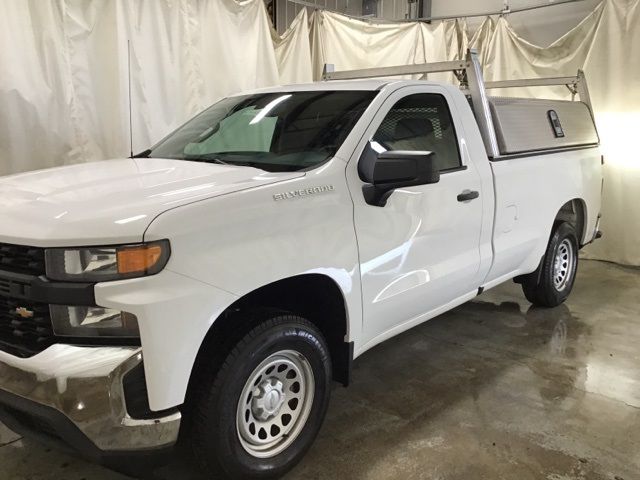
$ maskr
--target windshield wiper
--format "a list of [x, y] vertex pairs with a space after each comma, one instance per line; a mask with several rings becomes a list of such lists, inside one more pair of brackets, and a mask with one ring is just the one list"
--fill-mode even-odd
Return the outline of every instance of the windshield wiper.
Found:
[[[300, 169], [300, 167], [296, 165], [290, 165], [275, 163], [264, 161], [253, 161], [249, 155], [244, 155], [234, 152], [218, 152], [208, 154], [185, 156], [183, 160], [191, 161], [208, 162], [212, 162], [230, 166], [240, 166], [251, 167], [270, 172], [295, 171]], [[225, 160], [222, 160], [221, 156], [225, 156]]]
[[222, 160], [218, 154], [203, 154], [205, 155], [187, 156], [184, 159], [188, 161], [192, 161], [211, 162], [224, 165], [231, 165], [231, 163]]
[[131, 158], [148, 158], [152, 151], [151, 149], [146, 149], [148, 150], [144, 150], [144, 151], [132, 156]]

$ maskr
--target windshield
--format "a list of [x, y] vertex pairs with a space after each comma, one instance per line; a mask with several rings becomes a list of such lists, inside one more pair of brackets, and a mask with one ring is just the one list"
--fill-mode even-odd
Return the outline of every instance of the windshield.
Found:
[[250, 166], [272, 172], [281, 171], [294, 171], [315, 167], [334, 155], [356, 122], [378, 92], [372, 91], [301, 91], [268, 93], [230, 97], [220, 101], [191, 120], [170, 135], [143, 156]]

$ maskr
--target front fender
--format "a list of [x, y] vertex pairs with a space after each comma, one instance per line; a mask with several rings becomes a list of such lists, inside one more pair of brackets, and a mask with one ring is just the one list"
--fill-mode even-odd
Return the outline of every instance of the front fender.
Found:
[[[183, 400], [189, 376], [185, 368], [175, 369], [167, 357], [173, 357], [175, 349], [192, 366], [202, 341], [216, 317], [236, 299], [275, 281], [307, 273], [323, 274], [334, 280], [344, 295], [348, 318], [347, 341], [359, 342], [362, 323], [360, 277], [356, 237], [353, 225], [353, 205], [345, 180], [345, 163], [337, 157], [326, 164], [300, 178], [263, 186], [197, 202], [165, 212], [152, 222], [145, 233], [145, 241], [167, 238], [171, 241], [172, 255], [164, 271], [178, 277], [189, 303], [199, 303], [187, 317], [183, 315], [181, 328], [193, 329], [193, 334], [176, 336], [172, 347], [157, 338], [164, 335], [165, 322], [153, 322], [141, 327], [143, 338], [143, 351], [146, 359], [148, 349], [163, 344], [165, 358], [153, 358], [153, 362], [163, 363], [158, 371], [171, 372], [172, 393], [151, 373], [157, 371], [149, 359], [145, 361], [150, 394], [159, 394], [151, 405], [154, 410], [173, 406]], [[178, 312], [178, 301], [172, 297], [164, 303], [164, 308]], [[190, 288], [203, 292], [193, 297], [189, 292]], [[288, 192], [307, 192], [303, 195], [282, 195]], [[168, 332], [179, 334], [172, 326]], [[190, 282], [198, 282], [197, 288]], [[161, 310], [158, 315], [167, 316]]]

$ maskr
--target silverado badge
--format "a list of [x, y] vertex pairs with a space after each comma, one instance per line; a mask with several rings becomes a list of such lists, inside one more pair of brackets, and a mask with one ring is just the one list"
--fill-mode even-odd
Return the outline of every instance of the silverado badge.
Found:
[[330, 192], [334, 190], [334, 185], [324, 185], [322, 186], [318, 186], [296, 190], [285, 192], [280, 193], [273, 195], [273, 199], [276, 201], [287, 199], [299, 198], [321, 193]]

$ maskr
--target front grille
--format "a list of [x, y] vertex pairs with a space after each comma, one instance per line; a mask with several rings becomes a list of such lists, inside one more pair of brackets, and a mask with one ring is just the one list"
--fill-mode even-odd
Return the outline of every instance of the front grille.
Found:
[[44, 249], [35, 247], [24, 246], [0, 243], [0, 270], [3, 270], [12, 272], [39, 276], [45, 274], [45, 268]]
[[[30, 288], [31, 278], [44, 275], [45, 271], [44, 249], [40, 248], [0, 243], [0, 344], [0, 349], [22, 357], [28, 357], [45, 349], [54, 343], [54, 337], [48, 304], [34, 302], [28, 299]], [[29, 277], [13, 278], [11, 274], [29, 275]], [[8, 272], [2, 276], [1, 272]]]
[[13, 282], [7, 279], [1, 278], [0, 279], [0, 295], [6, 296], [10, 296], [11, 294], [11, 287]]
[[0, 349], [22, 357], [28, 357], [45, 349], [54, 343], [54, 335], [48, 305], [40, 303], [14, 299], [0, 296]]

